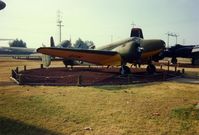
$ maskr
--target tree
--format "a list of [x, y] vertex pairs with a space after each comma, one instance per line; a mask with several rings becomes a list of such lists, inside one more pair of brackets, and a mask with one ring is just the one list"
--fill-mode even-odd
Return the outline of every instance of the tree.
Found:
[[12, 47], [18, 47], [27, 48], [26, 43], [24, 41], [16, 39], [16, 40], [13, 41], [9, 43], [9, 46]]
[[71, 48], [72, 46], [71, 41], [67, 40], [64, 41], [63, 41], [58, 45], [57, 46], [57, 47], [64, 48]]
[[95, 49], [95, 46], [93, 41], [87, 41], [89, 40], [85, 41], [85, 43], [88, 47], [90, 49]]
[[94, 42], [92, 41], [83, 41], [80, 37], [75, 43], [73, 46], [75, 48], [88, 49], [94, 49], [95, 47]]

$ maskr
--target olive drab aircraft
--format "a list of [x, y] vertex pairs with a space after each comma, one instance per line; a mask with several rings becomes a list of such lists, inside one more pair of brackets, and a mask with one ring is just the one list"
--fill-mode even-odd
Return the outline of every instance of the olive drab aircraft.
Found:
[[36, 52], [44, 54], [46, 55], [45, 60], [50, 62], [50, 56], [53, 57], [60, 57], [64, 59], [68, 59], [81, 61], [90, 63], [98, 65], [113, 66], [120, 66], [120, 73], [123, 74], [129, 74], [131, 69], [127, 66], [127, 62], [135, 65], [139, 65], [144, 63], [148, 64], [147, 68], [147, 72], [152, 73], [156, 71], [156, 69], [155, 65], [153, 65], [152, 61], [157, 58], [161, 56], [158, 56], [164, 51], [165, 47], [165, 43], [163, 40], [155, 39], [143, 39], [143, 37], [142, 30], [138, 28], [134, 28], [131, 30], [131, 34], [129, 38], [113, 43], [94, 49], [96, 50], [87, 49], [89, 50], [82, 49], [66, 48], [44, 47], [38, 48]]
[[4, 9], [6, 6], [6, 4], [2, 1], [0, 0], [0, 10]]

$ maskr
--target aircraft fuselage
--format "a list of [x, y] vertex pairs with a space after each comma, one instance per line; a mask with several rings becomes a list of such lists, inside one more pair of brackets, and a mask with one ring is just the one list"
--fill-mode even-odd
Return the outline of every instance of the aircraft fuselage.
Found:
[[165, 42], [161, 40], [154, 39], [150, 40], [146, 40], [139, 38], [132, 37], [122, 41], [114, 43], [107, 45], [104, 47], [99, 48], [99, 50], [109, 50], [118, 52], [121, 56], [124, 61], [124, 62], [133, 63], [136, 61], [137, 57], [138, 49], [143, 49], [141, 55], [141, 59], [142, 61], [146, 61], [151, 57], [158, 55], [160, 52], [164, 50], [165, 46]]

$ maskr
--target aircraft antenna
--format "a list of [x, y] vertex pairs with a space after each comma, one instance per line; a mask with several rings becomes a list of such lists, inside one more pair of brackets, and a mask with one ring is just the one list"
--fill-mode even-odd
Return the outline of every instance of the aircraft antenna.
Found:
[[62, 14], [61, 16], [62, 12], [59, 10], [58, 9], [57, 16], [58, 20], [57, 21], [57, 25], [59, 28], [59, 40], [61, 43], [62, 39], [61, 40], [62, 37], [62, 27], [65, 25], [62, 25], [62, 21], [63, 23], [62, 18]]
[[132, 25], [133, 28], [135, 28], [136, 24], [135, 25], [134, 20], [131, 25]]

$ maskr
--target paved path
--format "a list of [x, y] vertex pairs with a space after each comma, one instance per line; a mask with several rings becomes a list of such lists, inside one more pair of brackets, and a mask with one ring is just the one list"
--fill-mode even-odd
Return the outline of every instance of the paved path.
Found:
[[195, 78], [183, 77], [179, 77], [181, 78], [176, 78], [171, 80], [171, 81], [175, 81], [183, 83], [190, 83], [195, 84], [199, 84], [199, 78]]

